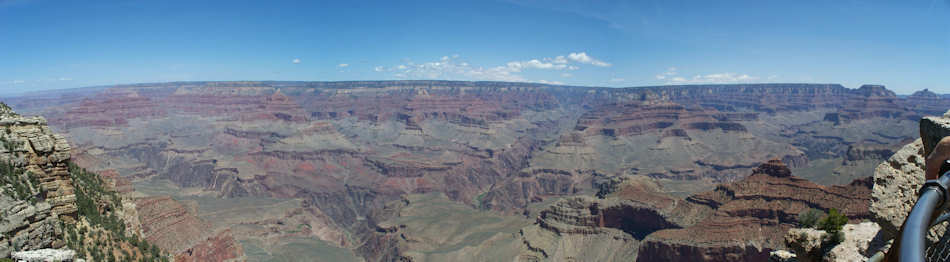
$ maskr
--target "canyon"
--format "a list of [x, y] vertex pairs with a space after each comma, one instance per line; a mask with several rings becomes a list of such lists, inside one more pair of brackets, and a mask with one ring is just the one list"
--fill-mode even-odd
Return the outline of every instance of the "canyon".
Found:
[[[706, 261], [761, 261], [773, 250], [783, 249], [782, 235], [795, 224], [795, 215], [809, 208], [842, 210], [853, 222], [868, 219], [873, 169], [919, 135], [918, 119], [950, 110], [950, 99], [926, 90], [902, 97], [878, 84], [851, 89], [835, 84], [742, 84], [604, 88], [501, 82], [425, 81], [263, 82], [183, 82], [136, 84], [45, 92], [2, 99], [21, 114], [45, 116], [52, 131], [63, 135], [32, 146], [42, 152], [45, 144], [68, 140], [73, 163], [112, 178], [116, 189], [134, 201], [144, 237], [183, 261], [281, 261], [306, 256], [315, 261], [575, 260]], [[64, 167], [46, 165], [44, 183], [52, 188]], [[56, 213], [69, 213], [70, 206], [50, 201]], [[69, 196], [67, 188], [50, 194], [51, 199]]]

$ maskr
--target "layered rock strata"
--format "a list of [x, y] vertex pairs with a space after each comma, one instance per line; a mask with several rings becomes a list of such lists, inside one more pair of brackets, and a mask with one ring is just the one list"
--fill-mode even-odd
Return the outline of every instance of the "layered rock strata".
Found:
[[7, 194], [14, 191], [12, 184], [0, 184], [3, 193], [0, 196], [0, 257], [7, 257], [11, 251], [37, 249], [50, 247], [60, 239], [62, 234], [58, 226], [61, 220], [69, 222], [75, 221], [77, 209], [73, 186], [69, 176], [67, 161], [70, 157], [70, 147], [63, 137], [52, 133], [46, 125], [46, 120], [41, 117], [24, 117], [17, 114], [4, 104], [0, 103], [0, 139], [3, 143], [0, 159], [12, 168], [21, 169], [24, 173], [20, 174], [13, 170], [3, 170], [12, 174], [0, 174], [10, 176], [17, 180], [24, 180], [23, 184], [18, 186], [25, 188], [29, 196], [18, 193], [19, 199]]
[[713, 191], [693, 196], [687, 199], [692, 203], [709, 207], [715, 211], [695, 224], [686, 228], [660, 230], [646, 237], [640, 248], [638, 256], [645, 261], [673, 261], [683, 259], [694, 261], [767, 261], [770, 252], [784, 247], [783, 238], [786, 232], [796, 224], [797, 214], [810, 208], [826, 210], [833, 208], [838, 209], [853, 221], [869, 218], [868, 208], [871, 182], [868, 178], [841, 186], [823, 186], [792, 176], [790, 170], [777, 159], [758, 166], [752, 175], [734, 183], [720, 185]]
[[17, 115], [7, 108], [7, 112], [0, 112], [0, 136], [6, 142], [3, 149], [0, 153], [0, 161], [5, 161], [22, 168], [31, 175], [38, 179], [41, 197], [51, 204], [55, 216], [61, 216], [74, 217], [77, 210], [73, 186], [69, 177], [68, 164], [71, 148], [64, 137], [53, 133], [47, 126], [46, 120], [41, 117], [25, 117]]

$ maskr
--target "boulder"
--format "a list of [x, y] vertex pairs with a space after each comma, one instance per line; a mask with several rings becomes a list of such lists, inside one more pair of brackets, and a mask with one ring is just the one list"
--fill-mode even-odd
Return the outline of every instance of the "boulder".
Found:
[[875, 237], [880, 230], [880, 226], [872, 222], [865, 222], [858, 224], [847, 224], [842, 229], [844, 236], [844, 240], [829, 251], [824, 257], [824, 261], [866, 261], [871, 254], [875, 252], [878, 244], [874, 242]]
[[822, 242], [827, 237], [828, 233], [822, 230], [818, 230], [810, 228], [794, 228], [789, 230], [785, 236], [786, 245], [796, 254], [797, 261], [803, 262], [816, 261], [822, 261], [822, 257], [824, 256], [822, 249]]
[[73, 261], [76, 253], [75, 251], [67, 249], [40, 249], [38, 250], [24, 251], [18, 252], [14, 252], [10, 255], [15, 261], [38, 262], [48, 262], [69, 261]]
[[796, 262], [798, 261], [795, 254], [790, 252], [786, 250], [779, 250], [771, 252], [770, 253], [769, 261], [772, 262]]
[[922, 118], [920, 122], [920, 135], [923, 141], [924, 155], [929, 154], [939, 140], [946, 136], [950, 136], [950, 110], [942, 116], [930, 116]]
[[925, 180], [925, 163], [923, 141], [919, 139], [905, 146], [875, 169], [874, 178], [874, 184], [872, 190], [870, 211], [872, 216], [872, 220], [880, 225], [884, 239], [892, 239], [896, 236], [906, 216], [913, 206], [917, 198], [917, 192]]

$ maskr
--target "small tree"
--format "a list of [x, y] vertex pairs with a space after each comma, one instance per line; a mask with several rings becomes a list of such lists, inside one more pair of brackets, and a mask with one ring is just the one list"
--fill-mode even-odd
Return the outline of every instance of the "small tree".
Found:
[[845, 239], [841, 231], [842, 227], [848, 222], [848, 218], [843, 214], [842, 214], [836, 209], [832, 208], [829, 212], [827, 216], [820, 220], [818, 224], [818, 229], [828, 232], [831, 239], [829, 241], [835, 244], [839, 243]]
[[822, 217], [825, 216], [824, 212], [813, 208], [808, 209], [798, 214], [798, 222], [801, 227], [808, 228], [814, 228]]

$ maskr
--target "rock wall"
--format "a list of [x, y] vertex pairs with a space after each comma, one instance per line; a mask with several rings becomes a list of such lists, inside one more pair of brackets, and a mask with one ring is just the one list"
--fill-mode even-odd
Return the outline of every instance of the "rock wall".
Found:
[[36, 204], [32, 204], [26, 201], [20, 201], [14, 200], [5, 195], [0, 195], [0, 258], [7, 257], [14, 251], [19, 250], [30, 250], [51, 247], [54, 241], [57, 241], [62, 232], [57, 232], [56, 225], [59, 221], [53, 216], [51, 205], [45, 202], [41, 202]]
[[71, 148], [65, 138], [52, 132], [47, 126], [46, 120], [41, 117], [23, 117], [9, 111], [0, 115], [0, 137], [11, 142], [14, 148], [4, 148], [0, 153], [0, 161], [7, 161], [24, 169], [39, 180], [41, 197], [52, 205], [52, 212], [57, 216], [75, 217], [76, 208], [74, 190], [69, 177], [68, 164]]
[[[40, 184], [29, 183], [30, 190], [35, 196], [30, 200], [18, 200], [6, 194], [0, 194], [0, 257], [6, 257], [13, 251], [46, 248], [55, 245], [62, 246], [58, 224], [61, 219], [68, 222], [74, 221], [77, 209], [73, 186], [69, 177], [68, 166], [70, 147], [63, 137], [52, 133], [46, 125], [46, 120], [41, 117], [24, 117], [17, 114], [4, 104], [0, 104], [0, 137], [4, 142], [0, 156], [0, 160], [22, 169], [27, 173], [23, 176], [30, 176]], [[1, 188], [13, 185], [0, 185]]]

